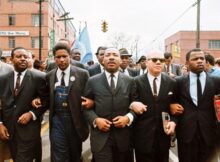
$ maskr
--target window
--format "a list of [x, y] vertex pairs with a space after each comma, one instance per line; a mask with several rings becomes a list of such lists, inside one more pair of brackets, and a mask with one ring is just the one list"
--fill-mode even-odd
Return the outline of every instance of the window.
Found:
[[8, 19], [9, 26], [11, 26], [15, 25], [15, 15], [10, 15], [9, 14]]
[[15, 37], [9, 37], [8, 46], [10, 48], [15, 48]]
[[220, 40], [209, 40], [208, 44], [209, 43], [208, 45], [210, 50], [211, 49], [220, 49]]
[[[34, 48], [39, 48], [39, 37], [32, 37], [31, 40], [31, 47]], [[41, 39], [41, 47], [43, 47], [43, 39]]]
[[[33, 14], [32, 17], [32, 25], [35, 26], [39, 26], [39, 14]], [[41, 25], [43, 25], [43, 14], [41, 17]]]

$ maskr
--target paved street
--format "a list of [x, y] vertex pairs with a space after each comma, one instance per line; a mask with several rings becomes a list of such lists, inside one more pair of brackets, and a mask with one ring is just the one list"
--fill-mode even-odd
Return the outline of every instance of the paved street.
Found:
[[[50, 152], [49, 135], [49, 129], [48, 131], [49, 126], [48, 123], [45, 123], [42, 127], [42, 135], [43, 151], [43, 162], [50, 162]], [[92, 157], [90, 149], [90, 145], [89, 140], [88, 138], [83, 144], [83, 156], [84, 162], [90, 162]], [[178, 159], [176, 153], [176, 148], [172, 148], [174, 149], [170, 150], [170, 162], [178, 162]], [[47, 120], [47, 116], [45, 119]]]

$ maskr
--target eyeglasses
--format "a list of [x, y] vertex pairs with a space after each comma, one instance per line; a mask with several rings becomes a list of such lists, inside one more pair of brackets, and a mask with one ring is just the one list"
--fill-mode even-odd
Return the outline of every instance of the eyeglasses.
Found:
[[165, 61], [165, 59], [161, 58], [151, 58], [148, 60], [152, 60], [152, 62], [157, 63], [155, 62], [160, 61], [162, 63], [166, 62]]

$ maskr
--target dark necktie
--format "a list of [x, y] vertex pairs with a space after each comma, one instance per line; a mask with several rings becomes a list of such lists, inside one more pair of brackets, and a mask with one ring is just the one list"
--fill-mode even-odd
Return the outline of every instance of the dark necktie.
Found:
[[111, 78], [110, 83], [110, 87], [113, 94], [115, 90], [115, 86], [114, 77], [115, 77], [114, 74], [112, 74], [110, 76]]
[[198, 105], [197, 103], [198, 106], [200, 101], [201, 101], [202, 93], [201, 83], [199, 78], [200, 74], [197, 74], [197, 101]]
[[17, 96], [18, 94], [18, 90], [20, 86], [20, 81], [21, 77], [20, 79], [21, 73], [20, 71], [17, 75], [17, 77], [14, 91], [14, 96]]
[[157, 78], [154, 78], [153, 83], [153, 93], [154, 97], [157, 97], [157, 86], [156, 82]]
[[65, 72], [62, 72], [61, 82], [61, 86], [65, 86], [64, 78], [65, 74]]
[[167, 65], [167, 73], [171, 72], [170, 71], [169, 67], [171, 66], [169, 65]]

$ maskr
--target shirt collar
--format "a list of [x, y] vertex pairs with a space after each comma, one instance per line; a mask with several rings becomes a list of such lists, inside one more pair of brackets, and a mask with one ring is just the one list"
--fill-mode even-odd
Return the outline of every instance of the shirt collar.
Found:
[[[195, 77], [193, 78], [197, 77], [197, 74], [192, 72], [191, 70], [189, 73], [190, 77]], [[204, 71], [200, 73], [200, 77], [202, 77], [202, 78], [206, 76], [205, 72]]]
[[[107, 78], [110, 78], [111, 73], [109, 73], [109, 72], [105, 70], [105, 74]], [[118, 70], [117, 72], [113, 73], [116, 78], [118, 78], [119, 72]]]
[[63, 71], [65, 73], [65, 75], [70, 73], [70, 64], [65, 70], [61, 70], [59, 67], [57, 70], [58, 77], [59, 75], [60, 77]]
[[[21, 76], [24, 76], [26, 74], [27, 70], [28, 69], [24, 70], [25, 71], [21, 72]], [[17, 76], [19, 72], [18, 72], [14, 70], [14, 76]]]

